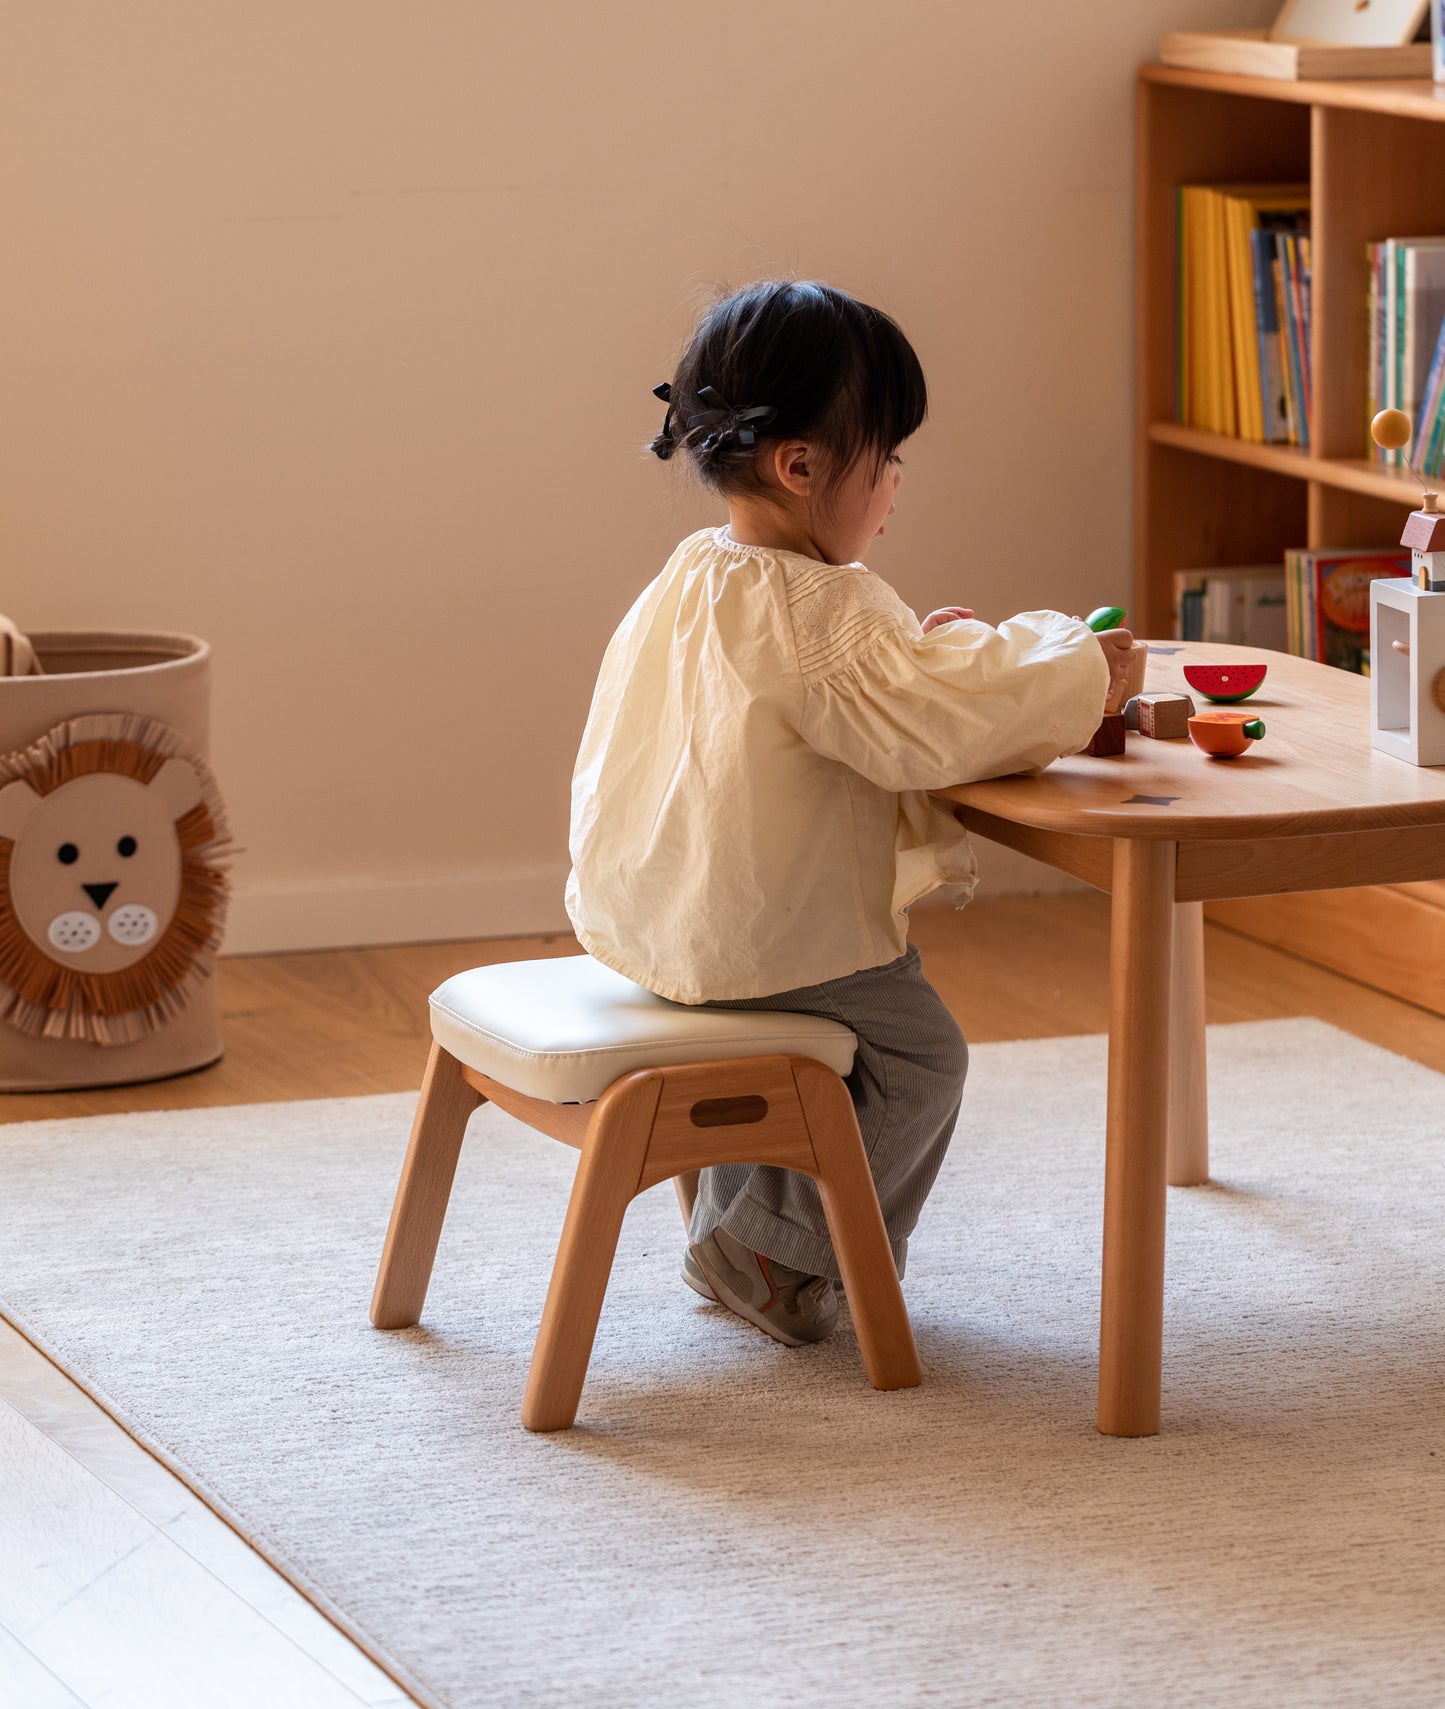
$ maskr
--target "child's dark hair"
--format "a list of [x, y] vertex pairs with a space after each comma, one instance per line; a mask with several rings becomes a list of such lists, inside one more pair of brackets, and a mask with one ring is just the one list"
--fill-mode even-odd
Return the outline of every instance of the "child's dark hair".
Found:
[[886, 314], [822, 283], [771, 280], [753, 284], [721, 300], [707, 312], [683, 354], [671, 383], [655, 389], [668, 403], [662, 430], [648, 448], [663, 460], [684, 449], [704, 483], [725, 495], [759, 490], [755, 447], [765, 440], [792, 438], [814, 441], [825, 454], [821, 479], [824, 496], [865, 458], [877, 479], [889, 455], [921, 425], [927, 410], [926, 386], [918, 358], [897, 324]]

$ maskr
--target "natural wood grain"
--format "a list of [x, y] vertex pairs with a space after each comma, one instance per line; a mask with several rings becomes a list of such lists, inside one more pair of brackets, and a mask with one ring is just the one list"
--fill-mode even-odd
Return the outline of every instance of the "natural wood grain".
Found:
[[1393, 887], [1430, 905], [1445, 909], [1445, 882], [1437, 881], [1403, 883]]
[[[736, 1162], [768, 1164], [815, 1173], [815, 1160], [787, 1056], [736, 1059], [667, 1068], [639, 1190], [706, 1166]], [[768, 1103], [763, 1120], [734, 1126], [697, 1126], [691, 1118], [692, 1107], [700, 1100], [756, 1097]]]
[[1392, 80], [1381, 79], [1312, 81], [1254, 78], [1150, 64], [1141, 67], [1140, 80], [1146, 84], [1307, 107], [1317, 105], [1385, 114], [1434, 122], [1445, 122], [1445, 106], [1436, 97], [1434, 84], [1428, 79]]
[[371, 1307], [371, 1321], [383, 1331], [414, 1325], [421, 1315], [468, 1119], [482, 1101], [482, 1095], [463, 1078], [461, 1064], [439, 1045], [433, 1042], [384, 1245]]
[[1332, 458], [1301, 447], [1282, 444], [1261, 444], [1166, 420], [1149, 422], [1146, 432], [1150, 443], [1184, 451], [1364, 495], [1408, 507], [1418, 502], [1421, 490], [1413, 477], [1356, 455], [1353, 445], [1348, 452]]
[[921, 1367], [852, 1101], [842, 1080], [824, 1065], [802, 1058], [792, 1058], [792, 1073], [817, 1164], [816, 1178], [866, 1370], [873, 1388], [888, 1390], [917, 1386], [921, 1381]]
[[1230, 31], [1199, 31], [1167, 32], [1160, 41], [1160, 59], [1171, 66], [1250, 78], [1335, 80], [1367, 78], [1386, 73], [1398, 80], [1430, 76], [1431, 55], [1429, 42], [1366, 47], [1319, 41], [1277, 40], [1266, 29], [1239, 29]]
[[1445, 912], [1435, 903], [1405, 891], [1388, 888], [1322, 891], [1307, 897], [1277, 897], [1267, 900], [1211, 903], [1211, 916], [1221, 923], [1388, 992], [1438, 1014], [1445, 1014]]
[[1274, 896], [1285, 893], [1392, 884], [1445, 869], [1445, 827], [1431, 826], [1379, 831], [1340, 832], [1322, 836], [1180, 843], [1175, 895], [1181, 902], [1236, 897]]
[[1307, 490], [1282, 463], [1250, 466], [1183, 452], [1177, 445], [1151, 438], [1151, 430], [1174, 415], [1175, 191], [1180, 184], [1256, 181], [1299, 182], [1309, 177], [1309, 109], [1266, 100], [1241, 101], [1228, 81], [1191, 74], [1158, 80], [1146, 68], [1136, 90], [1134, 243], [1136, 339], [1133, 628], [1137, 634], [1169, 634], [1172, 570], [1214, 564], [1244, 564], [1272, 559], [1285, 539], [1301, 540], [1306, 521]]
[[1117, 844], [1113, 908], [1104, 1229], [1097, 1428], [1106, 1435], [1133, 1436], [1154, 1434], [1159, 1427], [1163, 1316], [1166, 1156], [1169, 1115], [1169, 1068], [1174, 846], [1166, 842], [1121, 838]]
[[1123, 711], [1107, 711], [1084, 752], [1091, 757], [1100, 758], [1119, 756], [1124, 753], [1126, 742], [1126, 728]]
[[1173, 910], [1173, 950], [1170, 1009], [1169, 1097], [1167, 1179], [1171, 1186], [1201, 1185], [1209, 1179], [1209, 1157], [1203, 904], [1177, 901]]
[[[429, 1054], [426, 996], [446, 977], [469, 966], [581, 952], [574, 938], [487, 940], [228, 959], [219, 968], [227, 1023], [225, 1060], [210, 1069], [161, 1083], [94, 1092], [0, 1095], [0, 1123], [162, 1107], [216, 1107], [224, 1104], [416, 1090]], [[1066, 1035], [1107, 1029], [1108, 899], [1090, 894], [993, 896], [986, 893], [965, 910], [926, 901], [912, 909], [910, 935], [921, 948], [928, 971], [971, 1041]], [[1209, 924], [1206, 941], [1229, 947], [1229, 955], [1208, 968], [1208, 1019], [1216, 1023], [1310, 1013], [1445, 1072], [1445, 1021], [1264, 944], [1250, 943], [1219, 924]], [[385, 993], [385, 1015], [409, 1014], [410, 1025], [377, 1024], [369, 993]], [[1109, 850], [1108, 839], [1074, 838], [1069, 841]], [[319, 1028], [327, 1048], [313, 1049], [306, 1041]], [[275, 1040], [295, 1046], [278, 1052]]]
[[461, 1070], [463, 1079], [486, 1099], [530, 1126], [575, 1149], [580, 1149], [585, 1140], [593, 1109], [593, 1104], [557, 1104], [524, 1094], [464, 1065]]
[[[1104, 1032], [1109, 1020], [1110, 901], [1100, 894], [988, 897], [961, 911], [939, 904], [916, 906], [911, 915], [911, 936], [921, 949], [924, 969], [972, 1042]], [[1445, 1072], [1445, 1019], [1212, 922], [1207, 909], [1205, 929], [1206, 1019], [1211, 1025], [1311, 1015], [1440, 1072]]]
[[971, 833], [1007, 846], [1080, 879], [1097, 889], [1107, 892], [1112, 884], [1112, 841], [1105, 837], [1053, 832], [999, 817], [955, 802], [955, 815]]
[[[226, 960], [220, 965], [228, 1055], [216, 1068], [158, 1085], [108, 1091], [0, 1098], [0, 1122], [153, 1107], [163, 1092], [167, 1107], [198, 1107], [236, 1102], [416, 1090], [427, 1055], [426, 995], [450, 973], [486, 962], [579, 952], [571, 938], [478, 941]], [[1099, 1033], [1109, 1025], [1109, 898], [1082, 891], [1074, 894], [985, 896], [963, 911], [936, 902], [914, 906], [910, 934], [922, 951], [924, 970], [972, 1042]], [[1206, 1019], [1213, 1024], [1311, 1015], [1445, 1073], [1445, 1019], [1207, 920], [1204, 928]], [[78, 1456], [91, 1439], [107, 1464], [124, 1454], [168, 1486], [174, 1481], [86, 1396], [31, 1348], [22, 1348], [32, 1364], [38, 1361], [49, 1385], [28, 1415]], [[127, 1482], [127, 1499], [161, 1519], [190, 1496], [178, 1486], [150, 1498]], [[207, 1642], [206, 1606], [178, 1599], [172, 1615], [201, 1642]], [[0, 1399], [14, 1392], [15, 1366], [0, 1359]], [[1424, 884], [1422, 903], [1440, 913], [1441, 892]], [[69, 1540], [52, 1528], [47, 1547], [63, 1555]], [[96, 1633], [80, 1625], [77, 1641], [94, 1648]], [[238, 1551], [245, 1547], [227, 1530], [225, 1539]], [[294, 1597], [298, 1620], [310, 1607]], [[966, 1090], [962, 1121], [967, 1132], [969, 1098]]]
[[1170, 635], [1173, 617], [1172, 572], [1206, 566], [1260, 563], [1280, 559], [1284, 543], [1303, 544], [1314, 486], [1275, 468], [1202, 455], [1167, 443], [1157, 443], [1142, 429], [1136, 455], [1134, 604], [1132, 618], [1137, 634]]
[[[1199, 841], [1292, 836], [1413, 826], [1445, 827], [1445, 768], [1421, 768], [1373, 750], [1369, 741], [1369, 682], [1323, 664], [1265, 649], [1164, 641], [1150, 658], [1149, 689], [1191, 692], [1182, 672], [1186, 664], [1249, 661], [1267, 664], [1269, 677], [1247, 704], [1268, 724], [1268, 737], [1237, 761], [1211, 761], [1189, 744], [1154, 742], [1131, 735], [1126, 756], [1103, 765], [1079, 755], [1057, 761], [1038, 776], [1016, 775], [939, 790], [941, 798], [1040, 829], [1069, 833]], [[1173, 799], [1135, 802], [1133, 795]]]
[[639, 1185], [662, 1086], [662, 1075], [643, 1070], [615, 1081], [595, 1104], [577, 1170], [523, 1399], [522, 1422], [528, 1430], [542, 1432], [569, 1428], [574, 1422], [624, 1214]]
[[68, 1093], [0, 1094], [0, 1122], [140, 1110], [207, 1107], [280, 1099], [349, 1096], [417, 1088], [432, 1044], [426, 996], [452, 974], [499, 961], [578, 955], [581, 947], [570, 933], [528, 938], [476, 940], [223, 959], [219, 968], [225, 1055], [219, 1063], [197, 1073], [139, 1085]]
[[[1393, 112], [1321, 104], [1312, 113], [1313, 190], [1311, 215], [1313, 368], [1316, 379], [1312, 448], [1320, 458], [1364, 459], [1367, 452], [1367, 341], [1368, 337], [1366, 244], [1389, 236], [1430, 235], [1440, 231], [1445, 214], [1445, 126], [1404, 122]], [[1441, 116], [1441, 102], [1432, 102], [1436, 118]]]

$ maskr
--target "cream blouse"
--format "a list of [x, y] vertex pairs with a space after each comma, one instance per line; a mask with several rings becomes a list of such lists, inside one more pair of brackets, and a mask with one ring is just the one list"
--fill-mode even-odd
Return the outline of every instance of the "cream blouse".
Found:
[[947, 805], [929, 798], [929, 789], [1042, 767], [1086, 745], [1100, 720], [1110, 676], [1102, 648], [1086, 625], [1050, 611], [1025, 612], [993, 628], [980, 621], [953, 621], [923, 635], [918, 619], [890, 586], [859, 563], [835, 566], [792, 552], [736, 544], [722, 527], [698, 532], [682, 542], [624, 619], [605, 652], [574, 774], [566, 906], [580, 941], [595, 958], [656, 993], [683, 1003], [759, 996], [825, 981], [889, 962], [905, 952], [908, 905], [940, 887], [961, 907], [971, 897], [976, 867], [966, 835]]

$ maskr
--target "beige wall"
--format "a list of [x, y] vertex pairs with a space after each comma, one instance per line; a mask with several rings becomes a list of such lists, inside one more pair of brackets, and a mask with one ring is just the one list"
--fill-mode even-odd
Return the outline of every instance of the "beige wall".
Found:
[[992, 620], [1029, 605], [1085, 609], [1128, 584], [1131, 76], [1164, 27], [1264, 21], [1270, 0], [1145, 0], [987, 7], [962, 0], [541, 4], [523, 8], [432, 0], [256, 0], [245, 6], [134, 0], [116, 7], [50, 1], [14, 10], [6, 51], [6, 217], [2, 608], [32, 627], [155, 626], [199, 631], [217, 646], [214, 759], [247, 853], [238, 871], [244, 944], [511, 929], [559, 921], [570, 768], [600, 652], [614, 624], [681, 534], [716, 514], [671, 471], [638, 453], [661, 413], [651, 396], [707, 287], [780, 270], [824, 277], [894, 311], [920, 351], [934, 399], [931, 421], [908, 451], [903, 502], [873, 562], [917, 608], [966, 601]]

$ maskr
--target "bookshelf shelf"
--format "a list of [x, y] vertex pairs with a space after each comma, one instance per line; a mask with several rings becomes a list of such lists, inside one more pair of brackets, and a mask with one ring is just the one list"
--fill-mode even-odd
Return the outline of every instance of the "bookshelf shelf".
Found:
[[1324, 459], [1298, 447], [1260, 444], [1215, 434], [1173, 422], [1154, 422], [1147, 431], [1151, 442], [1272, 472], [1378, 498], [1408, 509], [1417, 503], [1420, 489], [1412, 476], [1402, 471], [1394, 471], [1368, 459]]
[[[1370, 547], [1396, 541], [1418, 489], [1407, 475], [1368, 458], [1366, 244], [1389, 237], [1445, 234], [1445, 103], [1429, 81], [1296, 83], [1152, 66], [1142, 68], [1137, 85], [1136, 166], [1136, 344], [1135, 621], [1151, 635], [1170, 631], [1173, 571], [1278, 560], [1291, 547]], [[1313, 282], [1311, 449], [1227, 439], [1173, 422], [1175, 193], [1179, 185], [1307, 181], [1311, 185]]]
[[[1141, 70], [1137, 86], [1135, 242], [1136, 281], [1135, 580], [1131, 627], [1153, 638], [1170, 634], [1174, 570], [1277, 562], [1290, 547], [1373, 547], [1396, 542], [1419, 493], [1412, 477], [1367, 458], [1367, 244], [1389, 237], [1445, 235], [1445, 94], [1428, 81], [1291, 83], [1150, 65]], [[1306, 182], [1311, 183], [1313, 393], [1309, 450], [1225, 438], [1173, 422], [1175, 189], [1182, 184]], [[1239, 931], [1445, 1013], [1437, 979], [1426, 996], [1405, 976], [1419, 943], [1445, 944], [1445, 885], [1414, 885], [1210, 904], [1211, 916]]]

